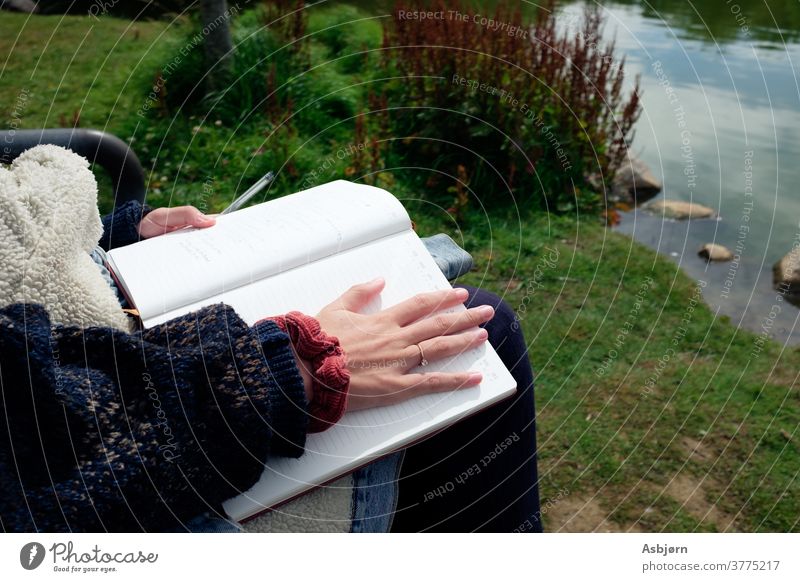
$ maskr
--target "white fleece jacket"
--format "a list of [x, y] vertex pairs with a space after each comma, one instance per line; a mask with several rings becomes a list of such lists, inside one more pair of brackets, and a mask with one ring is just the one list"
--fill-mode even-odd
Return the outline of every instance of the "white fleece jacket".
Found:
[[42, 145], [28, 150], [14, 161], [9, 169], [0, 167], [0, 263], [3, 267], [0, 279], [0, 304], [5, 305], [18, 302], [39, 303], [46, 306], [54, 323], [83, 326], [99, 325], [129, 331], [130, 325], [113, 291], [103, 279], [90, 256], [102, 234], [102, 225], [97, 206], [97, 186], [87, 160], [61, 147]]

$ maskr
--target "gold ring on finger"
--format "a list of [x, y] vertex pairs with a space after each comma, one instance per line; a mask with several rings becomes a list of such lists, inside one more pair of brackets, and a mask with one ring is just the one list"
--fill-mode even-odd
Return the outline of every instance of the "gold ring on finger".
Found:
[[428, 362], [424, 355], [424, 352], [420, 344], [415, 344], [419, 351], [420, 355], [420, 361], [419, 365], [424, 367], [428, 365]]

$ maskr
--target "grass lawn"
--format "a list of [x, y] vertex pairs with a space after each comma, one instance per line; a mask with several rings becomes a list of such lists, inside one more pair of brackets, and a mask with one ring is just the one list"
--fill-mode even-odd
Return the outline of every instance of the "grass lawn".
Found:
[[464, 245], [474, 253], [481, 272], [469, 274], [468, 281], [499, 293], [519, 311], [537, 376], [540, 461], [545, 526], [550, 530], [717, 531], [797, 531], [800, 527], [799, 439], [800, 395], [797, 385], [800, 355], [796, 349], [782, 351], [777, 343], [763, 343], [751, 333], [738, 331], [722, 318], [715, 318], [699, 297], [699, 289], [674, 263], [621, 235], [589, 222], [528, 216], [521, 224], [496, 218], [464, 236]]
[[80, 115], [80, 125], [118, 133], [128, 128], [131, 113], [139, 109], [147, 93], [142, 90], [152, 79], [166, 51], [175, 47], [176, 35], [182, 24], [157, 21], [133, 23], [125, 20], [105, 18], [100, 21], [87, 17], [33, 16], [4, 12], [0, 24], [0, 96], [0, 114], [5, 121], [11, 118], [20, 94], [29, 95], [19, 112], [19, 128], [59, 127], [64, 123], [71, 127], [75, 116]]
[[[141, 108], [147, 94], [147, 87], [152, 81], [165, 55], [174, 53], [181, 41], [181, 32], [186, 23], [181, 21], [170, 22], [154, 21], [133, 23], [122, 19], [104, 18], [99, 21], [91, 17], [33, 16], [4, 12], [0, 21], [0, 114], [5, 128], [26, 129], [73, 127], [76, 123], [81, 127], [105, 130], [126, 139], [137, 122], [132, 114]], [[100, 170], [96, 170], [102, 192], [110, 189], [110, 180]], [[108, 196], [104, 196], [102, 209], [109, 210]]]
[[[734, 329], [724, 318], [715, 318], [700, 298], [698, 287], [670, 261], [606, 228], [594, 217], [555, 217], [540, 213], [491, 208], [479, 213], [475, 205], [457, 222], [443, 210], [449, 201], [426, 195], [423, 187], [399, 180], [389, 171], [380, 182], [405, 200], [421, 235], [447, 232], [474, 254], [478, 269], [463, 280], [500, 294], [517, 310], [537, 375], [540, 464], [544, 521], [547, 530], [678, 531], [800, 531], [800, 393], [797, 382], [800, 353]], [[270, 168], [281, 169], [282, 178], [273, 194], [287, 193], [304, 180], [305, 171], [355, 137], [346, 123], [322, 140], [300, 133], [274, 138], [276, 129], [265, 119], [218, 123], [213, 113], [204, 119], [178, 113], [175, 119], [151, 119], [142, 126], [136, 114], [159, 67], [170, 60], [185, 38], [187, 23], [148, 22], [132, 25], [124, 20], [3, 15], [0, 24], [0, 113], [11, 120], [21, 93], [30, 93], [18, 116], [23, 128], [71, 124], [75, 110], [80, 112], [80, 126], [105, 128], [123, 137], [135, 136], [134, 146], [151, 173], [149, 200], [155, 204], [196, 204], [218, 210], [238, 190]], [[334, 90], [345, 82], [350, 91], [316, 104], [295, 103], [295, 111], [306, 105], [330, 116], [350, 112], [365, 95], [358, 63], [342, 59], [316, 69], [305, 82]], [[381, 41], [374, 21], [333, 36], [329, 30], [312, 43], [312, 62], [326, 62], [354, 48]], [[323, 30], [340, 16], [322, 12], [310, 30]], [[347, 160], [329, 169], [325, 179], [346, 176]], [[210, 195], [201, 185], [211, 176], [215, 185]]]

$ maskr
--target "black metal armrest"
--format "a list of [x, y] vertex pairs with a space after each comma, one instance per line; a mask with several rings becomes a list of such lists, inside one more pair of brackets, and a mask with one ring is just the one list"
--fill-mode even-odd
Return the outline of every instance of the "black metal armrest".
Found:
[[0, 163], [8, 164], [28, 149], [41, 144], [50, 144], [65, 147], [86, 158], [92, 163], [98, 164], [108, 173], [113, 182], [115, 207], [131, 200], [145, 201], [145, 174], [138, 157], [124, 141], [114, 135], [97, 130], [77, 129], [8, 130], [0, 131]]

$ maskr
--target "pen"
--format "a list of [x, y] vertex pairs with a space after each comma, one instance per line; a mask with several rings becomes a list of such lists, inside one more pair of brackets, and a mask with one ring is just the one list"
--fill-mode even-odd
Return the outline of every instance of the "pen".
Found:
[[273, 181], [275, 177], [274, 172], [270, 171], [265, 175], [240, 196], [236, 198], [233, 202], [220, 213], [221, 216], [238, 210], [254, 196], [261, 191]]

